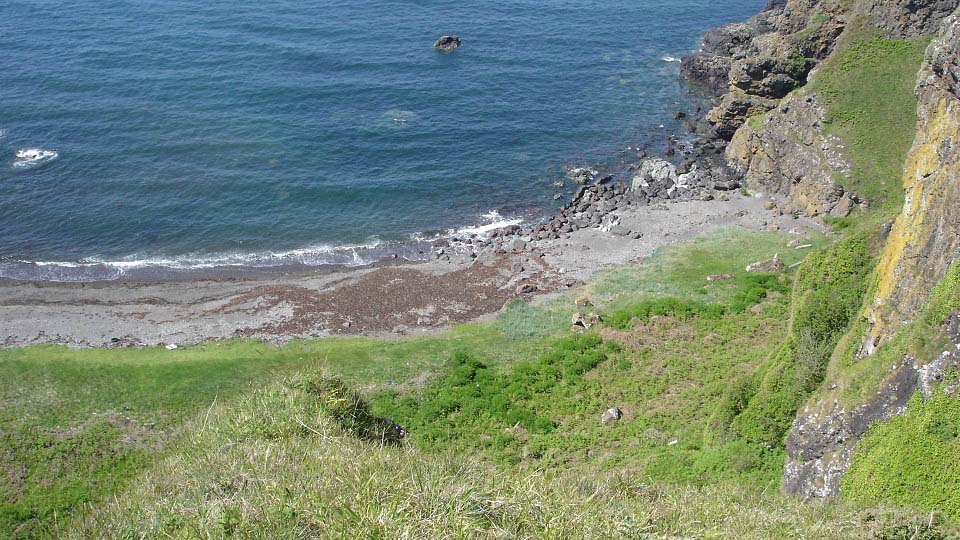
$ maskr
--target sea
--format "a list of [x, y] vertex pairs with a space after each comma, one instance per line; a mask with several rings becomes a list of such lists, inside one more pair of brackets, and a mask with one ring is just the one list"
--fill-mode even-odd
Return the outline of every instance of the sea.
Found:
[[[0, 278], [60, 281], [173, 278], [190, 273], [366, 265], [386, 257], [421, 258], [424, 242], [452, 234], [483, 233], [499, 226], [538, 220], [562, 203], [576, 186], [564, 176], [571, 167], [603, 167], [635, 159], [638, 150], [661, 148], [668, 134], [682, 131], [672, 114], [691, 106], [691, 94], [678, 81], [679, 56], [695, 51], [707, 28], [753, 16], [766, 0], [457, 0], [189, 0], [6, 0], [0, 8]], [[463, 45], [453, 53], [436, 52], [431, 45], [443, 34], [459, 35]]]

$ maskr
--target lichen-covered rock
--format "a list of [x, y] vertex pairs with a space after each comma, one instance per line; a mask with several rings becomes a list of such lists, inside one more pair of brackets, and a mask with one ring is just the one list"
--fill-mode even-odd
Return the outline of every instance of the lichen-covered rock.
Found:
[[867, 315], [870, 327], [862, 346], [862, 354], [870, 354], [894, 333], [904, 321], [911, 320], [925, 301], [930, 290], [943, 276], [960, 251], [960, 237], [956, 234], [960, 221], [960, 82], [960, 16], [954, 15], [947, 20], [943, 38], [932, 42], [926, 53], [925, 66], [920, 75], [917, 88], [918, 102], [918, 128], [916, 138], [907, 159], [904, 176], [905, 201], [901, 212], [893, 226], [878, 265], [878, 283], [873, 304]]
[[721, 139], [730, 140], [741, 126], [745, 124], [750, 117], [762, 114], [775, 108], [778, 104], [778, 100], [748, 94], [739, 89], [735, 89], [723, 95], [719, 103], [707, 113], [706, 119], [713, 127], [715, 135]]
[[917, 370], [910, 359], [906, 359], [888, 378], [881, 391], [869, 402], [849, 410], [840, 405], [840, 400], [819, 400], [799, 412], [786, 441], [787, 457], [784, 468], [784, 491], [797, 495], [820, 498], [836, 496], [839, 492], [841, 479], [850, 464], [851, 457], [857, 441], [862, 437], [871, 423], [889, 418], [901, 412], [917, 389]]
[[[869, 327], [860, 350], [861, 355], [871, 354], [920, 312], [935, 285], [940, 282], [960, 256], [960, 154], [957, 147], [960, 135], [960, 17], [956, 14], [946, 20], [942, 37], [930, 44], [918, 83], [918, 119], [916, 139], [908, 157], [904, 173], [906, 196], [903, 208], [888, 235], [878, 267], [875, 297], [866, 313]], [[906, 404], [914, 394], [929, 395], [951, 370], [957, 370], [960, 347], [960, 313], [955, 311], [946, 317], [936, 341], [946, 343], [946, 348], [928, 358], [915, 358], [907, 354], [884, 379], [871, 399], [858, 405], [843, 404], [841, 387], [822, 391], [798, 414], [786, 441], [787, 455], [784, 471], [784, 490], [790, 493], [816, 497], [834, 496], [839, 492], [841, 478], [848, 468], [857, 443], [871, 423], [902, 413]]]
[[822, 125], [826, 113], [813, 96], [803, 91], [785, 98], [777, 108], [769, 112], [761, 119], [755, 119], [736, 133], [726, 151], [728, 165], [742, 175], [741, 181], [751, 190], [784, 196], [783, 211], [787, 213], [799, 212], [811, 216], [825, 215], [846, 216], [853, 207], [857, 198], [847, 193], [835, 182], [835, 178], [849, 176], [850, 166], [842, 141], [823, 132]]

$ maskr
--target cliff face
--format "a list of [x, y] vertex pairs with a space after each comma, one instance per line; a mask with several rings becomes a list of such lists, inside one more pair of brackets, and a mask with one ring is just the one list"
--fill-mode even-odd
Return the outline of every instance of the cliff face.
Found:
[[790, 210], [813, 216], [823, 215], [846, 216], [858, 203], [858, 194], [845, 192], [839, 185], [851, 167], [842, 142], [823, 133], [824, 113], [814, 92], [797, 95], [794, 91], [805, 86], [809, 77], [815, 77], [817, 65], [832, 53], [844, 31], [854, 24], [869, 26], [894, 39], [936, 34], [942, 20], [960, 4], [957, 0], [863, 0], [859, 2], [832, 0], [787, 0], [771, 4], [748, 22], [730, 25], [709, 32], [699, 53], [683, 59], [681, 75], [720, 94], [706, 118], [710, 135], [731, 142], [726, 152], [728, 162], [743, 178], [747, 188], [785, 197]]
[[858, 201], [857, 196], [845, 192], [835, 180], [849, 176], [851, 165], [846, 155], [844, 144], [838, 137], [827, 135], [822, 128], [826, 113], [813, 94], [802, 91], [786, 97], [773, 113], [766, 115], [757, 121], [755, 127], [751, 121], [738, 130], [726, 150], [729, 165], [742, 175], [744, 184], [753, 189], [782, 198], [781, 207], [787, 212], [816, 216], [820, 215], [847, 216]]
[[[784, 491], [815, 497], [838, 495], [844, 474], [856, 455], [856, 444], [871, 424], [901, 413], [916, 394], [925, 398], [960, 365], [960, 182], [960, 10], [960, 0], [786, 0], [772, 3], [747, 23], [726, 26], [708, 34], [701, 52], [684, 60], [682, 76], [713, 89], [719, 95], [707, 117], [709, 135], [728, 142], [724, 157], [748, 188], [779, 198], [785, 211], [816, 216], [846, 216], [859, 205], [866, 207], [872, 197], [847, 191], [841, 186], [858, 176], [874, 182], [872, 195], [897, 191], [895, 171], [889, 185], [875, 179], [877, 170], [863, 165], [891, 157], [883, 137], [907, 136], [914, 119], [902, 119], [895, 130], [873, 129], [870, 152], [864, 153], [863, 141], [839, 138], [830, 127], [839, 86], [824, 86], [819, 78], [830, 70], [842, 72], [861, 61], [850, 49], [869, 58], [876, 48], [910, 46], [916, 59], [924, 41], [891, 41], [933, 36], [916, 84], [916, 130], [902, 175], [903, 207], [884, 238], [874, 282], [864, 284], [871, 292], [861, 315], [830, 358], [822, 383], [797, 414], [785, 443]], [[877, 81], [854, 81], [853, 91], [868, 84], [885, 93], [886, 60], [875, 56]], [[851, 121], [863, 136], [863, 124], [898, 112], [884, 109]], [[917, 64], [911, 65], [898, 79], [907, 98]], [[909, 142], [904, 137], [893, 168], [898, 170]], [[888, 93], [886, 102], [905, 103]], [[842, 111], [839, 120], [849, 120], [850, 110]]]
[[919, 122], [915, 141], [905, 166], [903, 185], [905, 193], [904, 206], [893, 227], [879, 263], [877, 289], [873, 303], [867, 314], [871, 325], [862, 346], [862, 354], [870, 354], [893, 334], [903, 322], [913, 319], [926, 298], [926, 294], [943, 276], [960, 249], [960, 155], [957, 150], [960, 142], [960, 32], [956, 15], [947, 20], [943, 37], [933, 42], [927, 52], [925, 64], [920, 74], [917, 88]]
[[[906, 194], [905, 203], [888, 236], [878, 265], [876, 293], [865, 314], [869, 322], [863, 343], [852, 359], [843, 358], [844, 351], [834, 354], [834, 363], [865, 362], [864, 356], [872, 354], [900, 333], [925, 310], [930, 311], [931, 292], [940, 284], [960, 254], [960, 81], [960, 15], [947, 18], [942, 35], [929, 46], [917, 86], [918, 120], [916, 138], [906, 162], [903, 183]], [[841, 478], [849, 466], [857, 442], [871, 423], [902, 413], [907, 403], [917, 392], [929, 398], [937, 382], [956, 367], [960, 338], [955, 331], [957, 312], [948, 314], [943, 322], [925, 317], [941, 327], [931, 341], [947, 343], [920, 356], [906, 349], [892, 349], [885, 364], [876, 365], [873, 370], [887, 370], [865, 403], [844, 403], [841, 369], [834, 369], [835, 380], [826, 380], [827, 389], [814, 396], [798, 415], [786, 442], [788, 457], [783, 478], [786, 492], [819, 497], [839, 494]], [[955, 298], [944, 305], [955, 304]]]

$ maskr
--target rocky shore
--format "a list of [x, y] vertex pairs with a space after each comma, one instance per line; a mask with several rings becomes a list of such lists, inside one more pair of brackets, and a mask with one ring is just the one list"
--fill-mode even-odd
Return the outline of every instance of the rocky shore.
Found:
[[722, 145], [701, 137], [675, 163], [658, 156], [628, 166], [625, 171], [630, 183], [587, 169], [574, 169], [569, 176], [580, 185], [569, 202], [549, 218], [523, 226], [509, 226], [484, 234], [462, 235], [434, 242], [428, 262], [411, 263], [396, 261], [367, 268], [238, 279], [232, 278], [150, 283], [113, 282], [71, 283], [0, 281], [0, 345], [9, 347], [54, 343], [77, 347], [107, 347], [181, 345], [234, 337], [253, 337], [273, 342], [334, 335], [421, 335], [496, 312], [512, 300], [573, 289], [603, 268], [640, 260], [665, 244], [690, 240], [715, 229], [734, 226], [799, 232], [819, 225], [798, 215], [783, 214], [770, 202], [740, 192], [733, 172], [722, 161]]

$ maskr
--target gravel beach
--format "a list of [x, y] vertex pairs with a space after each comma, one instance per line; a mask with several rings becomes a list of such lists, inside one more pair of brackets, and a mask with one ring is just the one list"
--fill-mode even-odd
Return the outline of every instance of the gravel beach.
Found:
[[88, 283], [25, 282], [7, 280], [0, 283], [0, 344], [8, 348], [39, 344], [60, 344], [73, 347], [179, 346], [232, 337], [251, 337], [277, 343], [292, 339], [341, 335], [400, 336], [430, 334], [455, 323], [470, 321], [498, 311], [512, 299], [574, 289], [601, 269], [638, 261], [667, 244], [687, 241], [722, 227], [742, 227], [757, 230], [822, 229], [815, 221], [788, 215], [777, 216], [766, 208], [768, 201], [732, 191], [713, 200], [654, 201], [644, 206], [625, 206], [610, 213], [630, 235], [616, 234], [601, 227], [585, 227], [547, 239], [503, 243], [501, 249], [478, 257], [476, 252], [452, 246], [442, 249], [428, 262], [269, 276], [252, 279], [207, 279], [150, 283], [116, 281]]

